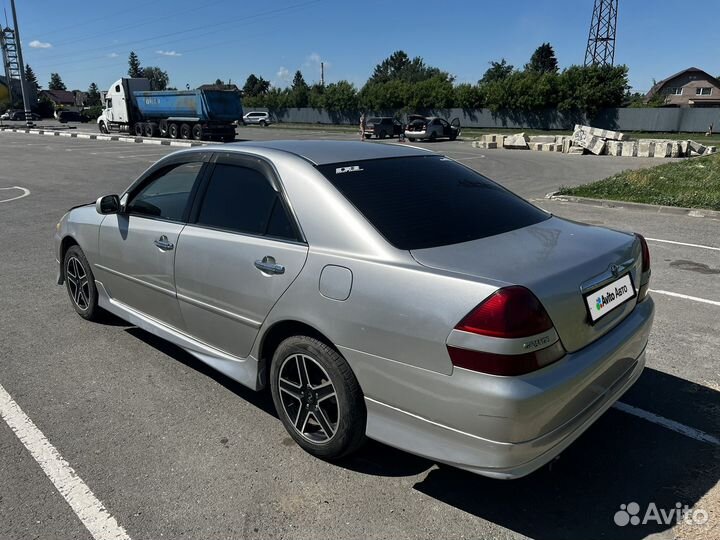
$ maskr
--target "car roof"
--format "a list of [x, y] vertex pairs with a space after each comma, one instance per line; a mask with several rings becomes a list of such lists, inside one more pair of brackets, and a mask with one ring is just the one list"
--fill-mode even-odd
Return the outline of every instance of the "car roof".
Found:
[[261, 141], [230, 143], [221, 146], [222, 150], [259, 151], [266, 149], [286, 152], [303, 158], [317, 165], [386, 158], [420, 156], [426, 156], [434, 153], [428, 150], [411, 146], [399, 144], [388, 144], [357, 141], [301, 140], [280, 140], [276, 141]]

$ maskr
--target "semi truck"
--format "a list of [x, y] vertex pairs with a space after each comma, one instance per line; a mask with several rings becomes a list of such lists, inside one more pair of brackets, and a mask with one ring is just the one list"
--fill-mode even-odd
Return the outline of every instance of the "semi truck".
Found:
[[143, 78], [122, 78], [113, 84], [103, 98], [103, 110], [97, 121], [100, 132], [108, 134], [112, 131], [125, 132], [139, 136], [156, 137], [168, 137], [174, 139], [186, 139], [232, 141], [235, 137], [235, 122], [243, 117], [243, 112], [240, 94], [237, 90], [230, 90], [210, 88], [182, 91], [175, 90], [151, 91], [150, 80]]

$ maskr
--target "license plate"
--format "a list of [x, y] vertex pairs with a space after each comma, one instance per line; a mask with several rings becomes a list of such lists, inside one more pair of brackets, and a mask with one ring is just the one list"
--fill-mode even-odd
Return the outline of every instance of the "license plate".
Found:
[[635, 297], [635, 290], [629, 273], [604, 287], [586, 295], [585, 298], [592, 321], [595, 322], [608, 313], [621, 305], [627, 301]]

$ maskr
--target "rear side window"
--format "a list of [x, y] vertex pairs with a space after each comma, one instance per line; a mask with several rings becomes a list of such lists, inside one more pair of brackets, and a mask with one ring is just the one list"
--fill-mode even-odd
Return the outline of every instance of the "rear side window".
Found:
[[415, 250], [459, 243], [496, 235], [531, 225], [550, 218], [546, 213], [476, 172], [440, 156], [422, 156], [330, 164], [317, 167], [325, 176], [365, 217], [394, 247], [404, 250]]
[[211, 177], [201, 205], [197, 221], [198, 224], [247, 234], [264, 235], [287, 239], [297, 239], [293, 228], [280, 198], [265, 176], [255, 169], [230, 164], [216, 164]]

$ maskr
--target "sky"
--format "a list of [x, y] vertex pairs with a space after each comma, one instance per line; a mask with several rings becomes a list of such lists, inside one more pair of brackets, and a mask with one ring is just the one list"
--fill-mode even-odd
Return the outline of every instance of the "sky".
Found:
[[[594, 0], [514, 0], [510, 1], [366, 0], [359, 2], [331, 0], [266, 0], [262, 2], [227, 0], [132, 0], [60, 4], [55, 0], [16, 0], [24, 61], [32, 66], [42, 87], [47, 87], [51, 72], [58, 72], [69, 89], [85, 89], [94, 81], [102, 90], [127, 73], [129, 51], [135, 50], [143, 66], [159, 66], [169, 73], [171, 87], [193, 87], [220, 79], [242, 85], [251, 72], [281, 87], [289, 85], [296, 70], [300, 69], [308, 83], [320, 81], [320, 62], [325, 62], [325, 84], [345, 79], [361, 88], [376, 65], [398, 48], [454, 75], [458, 83], [477, 83], [492, 60], [506, 59], [512, 66], [523, 67], [538, 44], [549, 42], [553, 46], [561, 68], [583, 62]], [[717, 76], [720, 72], [720, 43], [717, 24], [720, 19], [720, 0], [709, 0], [697, 11], [676, 0], [619, 0], [615, 64], [627, 64], [632, 91], [646, 92], [654, 82], [693, 65]], [[0, 0], [9, 15], [9, 0]]]

